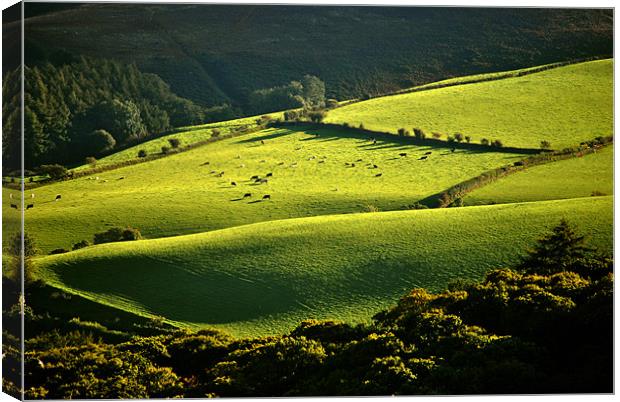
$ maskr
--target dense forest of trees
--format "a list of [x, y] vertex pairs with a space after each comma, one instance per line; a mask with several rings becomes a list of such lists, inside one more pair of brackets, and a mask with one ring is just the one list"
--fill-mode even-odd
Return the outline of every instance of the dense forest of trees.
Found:
[[[86, 157], [96, 157], [145, 140], [176, 127], [232, 119], [242, 114], [241, 110], [227, 105], [203, 107], [172, 93], [167, 85], [157, 75], [141, 73], [135, 65], [126, 65], [108, 60], [82, 58], [76, 59], [64, 53], [56, 58], [57, 64], [48, 63], [25, 68], [24, 131], [24, 153], [26, 169], [50, 163], [70, 164], [83, 162]], [[258, 90], [251, 93], [243, 107], [247, 114], [258, 114], [292, 108], [319, 108], [325, 106], [325, 84], [316, 76], [306, 75], [299, 81], [293, 81], [286, 85]], [[7, 171], [19, 168], [20, 142], [20, 88], [19, 69], [5, 74], [3, 92], [3, 163]]]
[[[56, 65], [50, 63], [25, 68], [24, 131], [26, 167], [31, 167], [50, 162], [70, 163], [83, 160], [85, 156], [94, 156], [166, 131], [173, 127], [201, 123], [207, 120], [231, 117], [218, 115], [219, 108], [206, 109], [173, 94], [167, 85], [157, 75], [141, 73], [135, 65], [125, 65], [113, 61], [81, 57], [66, 64]], [[3, 90], [3, 162], [6, 170], [19, 166], [20, 144], [19, 130], [20, 116], [20, 90], [19, 69], [5, 74]]]
[[[357, 326], [329, 321], [305, 321], [287, 335], [248, 339], [236, 339], [215, 330], [183, 331], [174, 329], [157, 320], [133, 324], [119, 323], [119, 313], [98, 315], [109, 322], [98, 323], [58, 317], [32, 302], [26, 310], [26, 398], [143, 398], [156, 397], [356, 395], [613, 392], [613, 260], [587, 247], [584, 239], [564, 220], [551, 234], [541, 239], [518, 267], [492, 270], [481, 282], [455, 281], [443, 292], [433, 293], [416, 288], [401, 298], [397, 305], [376, 315], [372, 323]], [[7, 305], [6, 300], [16, 300], [18, 290], [5, 278], [4, 345], [5, 391], [16, 394], [18, 390], [18, 339], [9, 331], [19, 327], [18, 307]], [[34, 283], [29, 286], [26, 301], [33, 299], [45, 286]], [[54, 290], [58, 303], [63, 303], [58, 291]]]

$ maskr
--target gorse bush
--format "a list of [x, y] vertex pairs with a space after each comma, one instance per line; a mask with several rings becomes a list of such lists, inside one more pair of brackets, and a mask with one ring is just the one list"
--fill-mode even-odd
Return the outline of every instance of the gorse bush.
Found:
[[[608, 393], [613, 391], [613, 260], [593, 252], [583, 253], [584, 241], [569, 224], [561, 221], [551, 234], [544, 236], [524, 260], [528, 269], [493, 269], [480, 281], [459, 280], [451, 282], [447, 290], [433, 293], [419, 287], [406, 293], [395, 305], [376, 314], [372, 323], [353, 325], [339, 322], [309, 320], [301, 323], [288, 334], [257, 338], [235, 339], [216, 330], [189, 331], [168, 329], [163, 322], [139, 326], [142, 335], [112, 331], [101, 324], [79, 320], [64, 322], [29, 310], [25, 317], [29, 331], [26, 343], [27, 396], [63, 399], [70, 397], [93, 398], [254, 397], [304, 396], [409, 395], [515, 393]], [[7, 362], [19, 358], [19, 348], [5, 347]], [[19, 309], [11, 309], [6, 315], [7, 319], [19, 319]], [[4, 339], [9, 345], [18, 345], [14, 338], [5, 334]], [[101, 335], [107, 341], [98, 341], [88, 332]]]

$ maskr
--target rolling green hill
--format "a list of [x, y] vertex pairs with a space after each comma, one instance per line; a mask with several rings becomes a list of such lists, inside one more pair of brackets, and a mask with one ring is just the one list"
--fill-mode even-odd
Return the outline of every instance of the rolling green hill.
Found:
[[[35, 235], [44, 253], [60, 247], [69, 249], [72, 244], [84, 239], [92, 240], [94, 234], [113, 226], [131, 226], [139, 228], [144, 236], [152, 238], [194, 233], [269, 220], [357, 212], [369, 209], [390, 210], [401, 209], [459, 182], [491, 169], [521, 159], [521, 155], [498, 152], [480, 152], [461, 150], [451, 153], [449, 149], [414, 146], [397, 138], [372, 144], [365, 136], [334, 129], [295, 131], [285, 129], [271, 129], [217, 142], [164, 158], [89, 176], [39, 187], [27, 192], [27, 200], [35, 207], [26, 211], [26, 230]], [[9, 189], [3, 190], [3, 212], [6, 225], [17, 224], [20, 212], [10, 208]], [[255, 174], [265, 178], [268, 173], [273, 173], [266, 184], [258, 184], [250, 180]], [[417, 160], [427, 152], [431, 152], [427, 160]], [[271, 200], [260, 201], [265, 194], [271, 195]], [[63, 197], [59, 202], [53, 201], [58, 193]], [[216, 176], [224, 170], [223, 178]], [[408, 157], [399, 157], [403, 151]], [[242, 198], [247, 193], [253, 197]]]
[[211, 326], [227, 330], [236, 335], [260, 335], [278, 333], [291, 329], [301, 320], [310, 318], [343, 320], [357, 322], [368, 320], [375, 312], [395, 302], [400, 295], [414, 287], [442, 288], [453, 278], [480, 278], [488, 269], [512, 263], [539, 237], [564, 217], [579, 225], [580, 231], [589, 235], [593, 243], [608, 252], [612, 247], [612, 196], [566, 200], [461, 208], [357, 214], [296, 219], [261, 223], [188, 236], [95, 246], [62, 255], [39, 258], [40, 275], [51, 284], [95, 301], [142, 315], [159, 315], [180, 326], [196, 327]]
[[483, 137], [490, 140], [499, 139], [506, 146], [538, 148], [543, 140], [549, 141], [554, 150], [572, 146], [595, 137], [611, 135], [613, 130], [613, 60], [601, 60], [557, 68], [525, 76], [384, 97], [347, 105], [329, 112], [326, 121], [337, 123], [345, 122], [355, 126], [361, 123], [368, 129], [394, 132], [403, 127], [410, 131], [415, 127], [421, 128], [429, 135], [433, 132], [441, 133], [443, 139], [458, 132], [471, 137], [473, 142], [479, 142]]
[[[73, 9], [65, 9], [58, 3], [59, 13], [48, 6], [31, 3], [26, 5], [27, 15], [39, 14], [33, 9], [44, 7], [47, 14], [37, 15], [25, 21], [27, 65], [59, 59], [59, 53], [107, 58], [128, 63], [135, 62], [141, 70], [157, 74], [168, 83], [177, 95], [208, 105], [224, 103], [244, 104], [249, 91], [285, 84], [306, 74], [315, 74], [327, 83], [329, 95], [338, 99], [356, 98], [365, 94], [377, 94], [456, 76], [512, 69], [583, 57], [613, 54], [613, 10], [557, 9], [465, 8], [300, 6], [249, 6], [205, 5], [85, 4]], [[18, 51], [18, 24], [12, 24], [5, 29], [7, 55]]]
[[583, 197], [588, 197], [595, 193], [601, 193], [607, 195], [613, 194], [613, 146], [608, 146], [594, 154], [590, 154], [580, 158], [575, 158], [532, 167], [489, 184], [470, 193], [464, 199], [466, 205], [479, 205], [493, 203], [507, 203]]

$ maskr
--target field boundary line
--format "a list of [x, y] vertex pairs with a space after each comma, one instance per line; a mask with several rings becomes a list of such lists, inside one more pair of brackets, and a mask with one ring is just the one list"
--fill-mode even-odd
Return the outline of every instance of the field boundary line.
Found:
[[592, 154], [605, 147], [613, 144], [613, 136], [601, 137], [583, 144], [576, 148], [569, 148], [559, 151], [542, 153], [498, 168], [487, 171], [477, 176], [452, 186], [447, 189], [419, 201], [419, 203], [430, 208], [443, 208], [457, 206], [465, 195], [475, 190], [509, 175], [526, 170], [531, 167], [542, 165]]

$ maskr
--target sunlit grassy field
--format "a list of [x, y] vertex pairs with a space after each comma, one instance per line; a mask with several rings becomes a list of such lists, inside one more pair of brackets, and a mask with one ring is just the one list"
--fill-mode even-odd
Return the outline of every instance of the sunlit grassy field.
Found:
[[40, 275], [51, 284], [99, 302], [142, 315], [160, 315], [181, 326], [196, 327], [215, 326], [240, 336], [278, 333], [292, 329], [300, 320], [311, 318], [324, 319], [335, 318], [353, 322], [366, 321], [380, 309], [391, 305], [407, 290], [416, 287], [441, 289], [453, 278], [479, 278], [489, 269], [513, 263], [542, 235], [562, 218], [568, 218], [591, 237], [592, 243], [607, 251], [612, 248], [612, 197], [593, 197], [580, 199], [462, 208], [355, 214], [276, 221], [232, 228], [195, 235], [94, 246], [71, 253], [38, 259]]
[[571, 198], [588, 197], [594, 194], [613, 195], [613, 146], [608, 146], [594, 154], [590, 154], [585, 156], [533, 167], [501, 179], [476, 190], [464, 197], [466, 205], [477, 205], [493, 203], [506, 203]]
[[326, 121], [336, 123], [346, 122], [357, 127], [361, 123], [367, 128], [395, 133], [402, 127], [410, 131], [415, 127], [422, 128], [429, 136], [433, 132], [441, 133], [444, 140], [458, 132], [471, 137], [473, 142], [478, 142], [482, 139], [501, 140], [504, 146], [538, 148], [543, 140], [550, 142], [553, 149], [562, 149], [599, 136], [611, 135], [613, 128], [613, 60], [601, 60], [566, 66], [520, 77], [444, 88], [378, 98], [341, 107], [329, 112]]
[[[26, 230], [34, 235], [44, 253], [57, 248], [70, 249], [72, 244], [84, 239], [92, 240], [94, 234], [113, 226], [131, 226], [140, 229], [144, 237], [151, 238], [193, 233], [276, 219], [357, 212], [370, 209], [389, 210], [401, 209], [463, 180], [522, 158], [516, 154], [459, 150], [453, 153], [444, 148], [417, 147], [397, 139], [372, 145], [366, 137], [329, 129], [320, 130], [292, 131], [285, 129], [270, 129], [263, 131], [217, 142], [169, 157], [90, 176], [40, 187], [27, 192], [26, 197], [34, 193], [34, 208], [26, 211]], [[3, 212], [8, 227], [19, 219], [19, 211], [9, 208], [11, 190], [3, 189]], [[258, 184], [249, 179], [256, 174], [267, 179], [268, 183]], [[427, 152], [433, 152], [426, 160], [418, 160]], [[261, 200], [266, 195], [270, 195], [271, 200]], [[54, 201], [57, 194], [63, 198], [59, 201]], [[403, 151], [408, 157], [399, 157]], [[251, 197], [243, 198], [249, 192]]]

